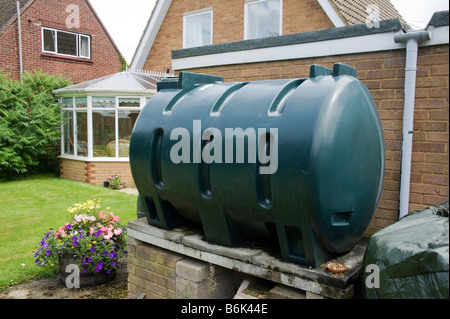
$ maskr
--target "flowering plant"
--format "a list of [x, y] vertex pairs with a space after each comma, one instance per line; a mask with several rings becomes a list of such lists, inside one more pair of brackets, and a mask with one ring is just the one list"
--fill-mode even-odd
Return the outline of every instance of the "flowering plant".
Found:
[[109, 185], [108, 187], [112, 189], [119, 189], [126, 188], [126, 184], [123, 180], [123, 176], [121, 174], [113, 173], [107, 179], [108, 183], [109, 181]]
[[105, 211], [101, 207], [100, 200], [91, 200], [81, 204], [76, 204], [75, 207], [69, 207], [68, 212], [73, 216], [71, 222], [65, 224], [54, 231], [46, 232], [36, 249], [35, 254], [35, 262], [38, 266], [42, 266], [48, 263], [56, 263], [63, 254], [73, 254], [78, 260], [78, 265], [83, 273], [87, 273], [92, 272], [97, 273], [104, 271], [109, 274], [116, 269], [118, 260], [127, 251], [124, 251], [126, 244], [126, 230], [120, 223], [120, 218], [107, 210], [110, 208], [108, 206]]

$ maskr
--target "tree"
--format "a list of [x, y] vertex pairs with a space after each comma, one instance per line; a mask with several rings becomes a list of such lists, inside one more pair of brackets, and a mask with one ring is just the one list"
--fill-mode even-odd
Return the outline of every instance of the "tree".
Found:
[[23, 75], [23, 82], [9, 80], [7, 75], [0, 72], [0, 177], [10, 178], [15, 175], [34, 172], [48, 171], [58, 158], [54, 150], [60, 138], [61, 109], [53, 90], [69, 85], [69, 81], [60, 75], [49, 75], [40, 71], [32, 72], [25, 71]]

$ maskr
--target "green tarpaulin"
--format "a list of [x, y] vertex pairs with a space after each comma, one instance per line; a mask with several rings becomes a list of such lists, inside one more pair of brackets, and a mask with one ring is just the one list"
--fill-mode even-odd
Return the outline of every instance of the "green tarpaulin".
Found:
[[394, 224], [379, 231], [372, 236], [369, 242], [364, 259], [364, 269], [379, 269], [379, 273], [375, 271], [365, 272], [362, 277], [364, 290], [366, 298], [375, 299], [434, 299], [449, 298], [449, 201], [437, 207], [430, 207], [422, 211], [416, 211], [409, 214]]

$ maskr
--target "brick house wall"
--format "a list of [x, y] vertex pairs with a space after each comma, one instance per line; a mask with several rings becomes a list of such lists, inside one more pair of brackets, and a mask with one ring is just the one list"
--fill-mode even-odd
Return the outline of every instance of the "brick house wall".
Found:
[[[173, 1], [161, 26], [157, 35], [151, 51], [143, 68], [146, 69], [164, 72], [172, 66], [171, 55], [171, 50], [183, 49], [183, 14], [202, 9], [209, 8], [213, 8], [213, 44], [240, 41], [244, 39], [243, 27], [244, 15], [244, 0], [236, 1], [236, 5], [230, 6], [229, 2], [220, 0], [202, 0], [198, 1]], [[283, 34], [291, 34], [331, 28], [335, 27], [317, 1], [303, 0], [283, 0]]]
[[[58, 1], [54, 0], [36, 0], [24, 10], [21, 13], [22, 42], [23, 70], [40, 70], [52, 74], [59, 74], [72, 79], [72, 83], [79, 83], [117, 72], [121, 68], [120, 53], [114, 44], [91, 7], [83, 0]], [[42, 41], [41, 30], [42, 26], [79, 33], [91, 35], [91, 59], [82, 59], [46, 54], [42, 53]], [[11, 74], [12, 79], [18, 80], [20, 76], [19, 71], [19, 57], [17, 25], [17, 20], [10, 24], [0, 36], [0, 69]], [[66, 12], [66, 6], [72, 4], [79, 6], [79, 17], [80, 21], [79, 28], [67, 28], [66, 21], [70, 13]]]

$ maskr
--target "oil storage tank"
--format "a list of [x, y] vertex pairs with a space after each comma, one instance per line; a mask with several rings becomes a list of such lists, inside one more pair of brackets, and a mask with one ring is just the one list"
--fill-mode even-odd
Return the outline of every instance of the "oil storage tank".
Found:
[[364, 84], [356, 78], [356, 69], [336, 62], [331, 69], [312, 64], [309, 78], [268, 80], [249, 82], [224, 82], [222, 77], [180, 72], [179, 77], [158, 83], [158, 92], [143, 109], [134, 127], [130, 145], [130, 166], [139, 195], [139, 208], [146, 217], [149, 224], [167, 229], [178, 227], [189, 221], [201, 223], [207, 240], [217, 244], [233, 246], [249, 238], [269, 238], [279, 245], [282, 258], [287, 261], [315, 267], [335, 256], [350, 251], [363, 236], [373, 217], [382, 190], [385, 162], [383, 133], [376, 106], [370, 93]]

